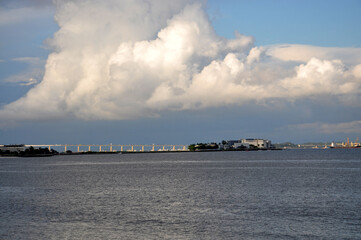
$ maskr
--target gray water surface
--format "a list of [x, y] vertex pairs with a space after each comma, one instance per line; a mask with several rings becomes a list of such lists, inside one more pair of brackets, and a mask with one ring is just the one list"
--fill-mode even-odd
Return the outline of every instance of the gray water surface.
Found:
[[57, 156], [46, 158], [0, 158], [0, 239], [214, 239], [361, 239], [361, 149], [332, 149], [328, 150], [302, 150], [241, 152], [180, 153], [109, 155]]

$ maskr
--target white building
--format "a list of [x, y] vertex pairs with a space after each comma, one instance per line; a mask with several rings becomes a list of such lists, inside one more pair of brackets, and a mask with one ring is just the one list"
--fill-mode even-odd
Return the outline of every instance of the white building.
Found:
[[15, 152], [25, 151], [26, 148], [25, 145], [21, 144], [19, 145], [0, 145], [0, 150], [4, 152], [6, 151]]
[[252, 145], [258, 147], [260, 149], [270, 149], [272, 147], [271, 142], [270, 140], [260, 139], [242, 139], [242, 143], [245, 144]]
[[270, 140], [260, 139], [243, 139], [239, 140], [230, 140], [226, 142], [228, 143], [223, 145], [223, 149], [227, 149], [232, 148], [234, 149], [245, 148], [249, 149], [252, 146], [256, 147], [260, 149], [268, 149], [272, 148], [272, 145]]

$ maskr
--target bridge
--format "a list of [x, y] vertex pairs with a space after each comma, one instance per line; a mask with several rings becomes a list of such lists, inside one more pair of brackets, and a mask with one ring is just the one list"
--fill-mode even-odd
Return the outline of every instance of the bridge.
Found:
[[64, 152], [67, 152], [68, 150], [80, 152], [89, 152], [93, 151], [102, 152], [118, 152], [116, 151], [125, 152], [147, 152], [168, 151], [188, 151], [188, 145], [171, 145], [167, 144], [163, 145], [153, 144], [144, 144], [146, 145], [138, 144], [128, 144], [124, 145], [118, 144], [45, 144], [41, 145], [33, 144], [35, 145], [27, 144], [26, 147], [39, 147], [48, 148], [50, 152], [51, 148], [64, 149]]

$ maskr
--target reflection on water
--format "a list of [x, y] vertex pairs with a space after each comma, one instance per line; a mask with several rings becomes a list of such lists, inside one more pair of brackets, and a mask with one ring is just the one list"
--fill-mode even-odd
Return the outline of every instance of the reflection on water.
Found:
[[0, 239], [295, 239], [359, 239], [361, 235], [361, 150], [333, 150], [322, 150], [247, 152], [180, 153], [114, 155], [58, 156], [47, 158], [0, 158]]

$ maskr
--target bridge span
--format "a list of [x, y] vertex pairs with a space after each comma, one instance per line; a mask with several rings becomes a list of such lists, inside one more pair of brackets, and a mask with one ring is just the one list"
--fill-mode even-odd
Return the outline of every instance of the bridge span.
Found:
[[36, 144], [27, 144], [24, 146], [28, 147], [32, 146], [33, 147], [39, 147], [48, 148], [49, 150], [53, 149], [55, 150], [60, 149], [64, 149], [64, 152], [70, 151], [75, 152], [118, 152], [116, 151], [125, 152], [146, 152], [169, 151], [188, 151], [188, 145], [181, 145], [163, 144], [165, 145], [157, 144], [40, 144], [42, 145]]

